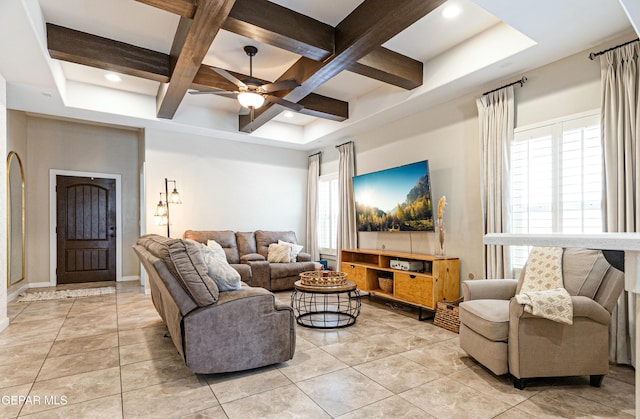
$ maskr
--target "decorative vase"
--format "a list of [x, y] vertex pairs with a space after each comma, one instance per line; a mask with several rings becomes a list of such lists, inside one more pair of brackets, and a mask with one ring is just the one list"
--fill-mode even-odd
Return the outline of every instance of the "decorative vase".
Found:
[[437, 219], [435, 230], [435, 252], [436, 256], [445, 257], [445, 249], [444, 245], [445, 237], [445, 225], [443, 219]]

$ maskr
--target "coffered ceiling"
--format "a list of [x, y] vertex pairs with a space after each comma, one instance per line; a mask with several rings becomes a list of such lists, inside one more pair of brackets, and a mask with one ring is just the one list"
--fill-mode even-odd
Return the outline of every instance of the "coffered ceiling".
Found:
[[[189, 132], [206, 136], [310, 150], [420, 111], [460, 95], [493, 87], [521, 76], [523, 72], [632, 32], [633, 12], [625, 13], [626, 0], [407, 0], [399, 1], [375, 0], [14, 0], [0, 2], [0, 73], [7, 81], [8, 108], [121, 125]], [[253, 76], [267, 83], [294, 77], [302, 86], [275, 94], [305, 107], [300, 113], [285, 112], [287, 108], [269, 103], [255, 111], [254, 117], [239, 114], [240, 107], [236, 99], [217, 95], [190, 95], [191, 90], [238, 89], [210, 68], [223, 68], [243, 80], [251, 71], [243, 46], [253, 45], [259, 49], [253, 60]], [[443, 15], [448, 6], [458, 6], [460, 13], [450, 19]], [[118, 74], [120, 81], [107, 80], [108, 73]]]

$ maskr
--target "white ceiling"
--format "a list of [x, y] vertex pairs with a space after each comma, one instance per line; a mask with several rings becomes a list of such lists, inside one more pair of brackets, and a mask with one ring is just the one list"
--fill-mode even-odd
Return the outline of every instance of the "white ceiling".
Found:
[[[121, 74], [122, 81], [115, 83], [105, 79], [103, 70], [51, 59], [47, 53], [44, 24], [48, 22], [165, 53], [169, 53], [179, 17], [133, 0], [5, 0], [0, 3], [0, 74], [7, 80], [8, 108], [32, 112], [137, 127], [153, 127], [221, 138], [309, 150], [355, 135], [378, 124], [383, 124], [464, 94], [519, 78], [528, 70], [590, 48], [633, 30], [624, 8], [636, 0], [451, 0], [387, 42], [384, 47], [424, 62], [424, 84], [410, 92], [351, 72], [343, 72], [320, 87], [315, 93], [349, 101], [351, 118], [341, 123], [298, 114], [287, 117], [283, 113], [251, 134], [238, 133], [238, 103], [232, 99], [210, 95], [186, 95], [173, 120], [155, 119], [156, 95], [160, 83]], [[212, 44], [204, 63], [249, 75], [249, 61], [242, 49], [245, 45], [255, 45], [260, 50], [254, 59], [254, 76], [274, 81], [299, 58], [296, 54], [221, 30]], [[270, 0], [276, 3], [334, 26], [360, 4], [362, 0]], [[456, 3], [463, 11], [457, 18], [447, 20], [442, 15], [443, 7]], [[628, 12], [638, 28], [633, 12]]]

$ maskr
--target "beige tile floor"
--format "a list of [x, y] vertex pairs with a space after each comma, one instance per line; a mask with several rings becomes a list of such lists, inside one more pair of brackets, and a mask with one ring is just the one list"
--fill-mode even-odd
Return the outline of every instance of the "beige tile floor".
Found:
[[[634, 370], [628, 367], [614, 366], [600, 389], [589, 387], [587, 377], [539, 380], [521, 392], [515, 389], [508, 378], [493, 376], [459, 349], [458, 335], [434, 326], [430, 320], [421, 322], [404, 309], [366, 300], [356, 324], [342, 330], [322, 331], [298, 327], [296, 356], [291, 361], [255, 370], [223, 375], [194, 375], [187, 370], [169, 339], [148, 295], [143, 294], [135, 283], [118, 284], [116, 295], [27, 303], [9, 302], [10, 326], [0, 334], [0, 417], [59, 418], [269, 418], [396, 418], [465, 418], [634, 417]], [[278, 297], [286, 302], [290, 294], [280, 293]]]

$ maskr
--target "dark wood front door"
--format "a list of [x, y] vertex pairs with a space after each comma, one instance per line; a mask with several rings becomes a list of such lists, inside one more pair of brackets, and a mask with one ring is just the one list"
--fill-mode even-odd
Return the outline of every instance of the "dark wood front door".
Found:
[[58, 175], [56, 181], [57, 205], [57, 284], [68, 283], [106, 281], [115, 281], [116, 277], [116, 194], [115, 179], [65, 176]]

